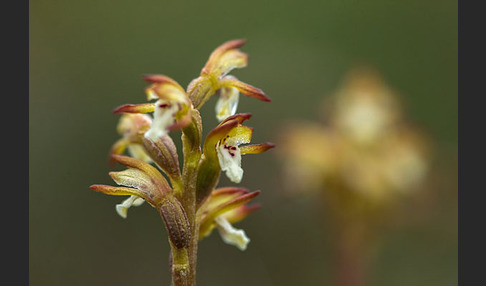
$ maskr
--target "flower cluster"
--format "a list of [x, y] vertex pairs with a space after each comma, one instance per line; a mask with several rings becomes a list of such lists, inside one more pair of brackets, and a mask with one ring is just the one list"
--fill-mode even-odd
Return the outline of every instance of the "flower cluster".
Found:
[[403, 115], [399, 98], [383, 81], [376, 72], [369, 69], [355, 69], [348, 76], [341, 88], [323, 102], [324, 123], [295, 123], [286, 127], [281, 150], [282, 157], [285, 161], [286, 177], [292, 189], [315, 191], [324, 191], [327, 201], [348, 213], [350, 205], [363, 204], [373, 208], [385, 205], [403, 194], [411, 193], [418, 188], [427, 174], [430, 150], [428, 140], [417, 127], [407, 123]]
[[410, 124], [405, 120], [398, 96], [387, 86], [376, 72], [368, 69], [356, 69], [351, 72], [341, 87], [331, 96], [324, 99], [323, 105], [322, 122], [300, 122], [285, 126], [279, 150], [283, 162], [284, 187], [291, 191], [299, 191], [301, 195], [315, 195], [323, 201], [323, 212], [331, 238], [330, 242], [332, 259], [333, 284], [338, 286], [367, 285], [373, 253], [377, 244], [382, 223], [392, 219], [398, 202], [420, 188], [427, 174], [430, 163], [430, 146], [427, 138], [417, 127]]
[[[239, 183], [242, 179], [241, 155], [261, 153], [273, 147], [272, 143], [250, 145], [253, 129], [242, 124], [252, 116], [247, 113], [236, 113], [240, 93], [269, 103], [269, 98], [259, 89], [243, 82], [228, 74], [232, 69], [246, 67], [248, 56], [238, 49], [246, 42], [242, 40], [234, 40], [225, 43], [216, 49], [210, 56], [199, 76], [190, 83], [186, 89], [170, 77], [163, 75], [146, 75], [143, 79], [149, 83], [145, 90], [147, 102], [139, 104], [126, 104], [118, 107], [113, 112], [121, 115], [117, 130], [121, 137], [111, 148], [111, 161], [119, 163], [129, 168], [123, 171], [108, 173], [118, 186], [92, 185], [90, 189], [110, 195], [130, 196], [115, 208], [121, 217], [126, 218], [128, 209], [146, 202], [159, 211], [167, 230], [174, 260], [173, 268], [185, 263], [192, 267], [191, 254], [195, 252], [197, 241], [207, 236], [216, 228], [226, 243], [233, 244], [243, 251], [247, 246], [249, 240], [244, 231], [236, 229], [231, 225], [241, 220], [259, 207], [246, 204], [261, 192], [235, 187], [217, 188], [221, 171], [225, 173], [232, 182]], [[216, 105], [216, 116], [220, 123], [202, 140], [202, 121], [199, 111], [211, 96], [216, 94], [220, 95]], [[178, 149], [169, 134], [175, 130], [180, 130], [182, 134], [182, 145], [183, 163], [180, 167]], [[123, 154], [127, 151], [129, 156]]]

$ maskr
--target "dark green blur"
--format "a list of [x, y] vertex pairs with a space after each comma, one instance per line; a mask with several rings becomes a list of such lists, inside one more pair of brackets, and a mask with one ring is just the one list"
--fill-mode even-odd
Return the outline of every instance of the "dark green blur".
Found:
[[[170, 285], [168, 240], [161, 218], [148, 204], [130, 209], [126, 221], [116, 214], [115, 205], [124, 199], [97, 193], [88, 188], [90, 184], [112, 184], [107, 159], [109, 149], [118, 137], [115, 128], [119, 117], [110, 112], [120, 104], [145, 102], [143, 74], [163, 73], [185, 86], [198, 75], [212, 50], [227, 40], [245, 38], [249, 41], [240, 49], [249, 54], [249, 67], [231, 72], [239, 79], [262, 89], [274, 101], [269, 103], [242, 96], [237, 110], [254, 114], [246, 124], [254, 128], [253, 143], [269, 141], [278, 144], [278, 136], [286, 122], [303, 119], [317, 120], [321, 100], [335, 90], [348, 70], [359, 63], [376, 67], [388, 84], [401, 94], [407, 105], [408, 118], [429, 132], [435, 143], [435, 161], [430, 193], [421, 200], [410, 200], [410, 205], [394, 225], [383, 230], [382, 240], [374, 260], [371, 285], [457, 285], [457, 174], [458, 16], [457, 1], [386, 1], [382, 0], [360, 1], [201, 1], [91, 1], [31, 1], [29, 9], [29, 100], [29, 273], [31, 286], [50, 285]], [[280, 161], [271, 150], [263, 154], [243, 156], [244, 176], [240, 186], [263, 191], [255, 200], [263, 207], [235, 226], [245, 229], [251, 241], [245, 253], [223, 242], [216, 231], [199, 244], [198, 285], [330, 285], [332, 240], [329, 226], [323, 221], [321, 204], [310, 197], [293, 197], [282, 191]], [[205, 134], [217, 124], [213, 98], [201, 109]], [[220, 186], [234, 185], [222, 175]], [[172, 132], [176, 144], [180, 144], [179, 132]]]

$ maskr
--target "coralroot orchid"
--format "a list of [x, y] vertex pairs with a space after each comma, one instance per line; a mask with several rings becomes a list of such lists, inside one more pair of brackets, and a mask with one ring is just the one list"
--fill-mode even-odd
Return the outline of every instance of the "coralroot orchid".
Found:
[[[259, 89], [242, 82], [227, 74], [234, 68], [241, 68], [247, 66], [247, 55], [238, 50], [244, 43], [244, 40], [234, 40], [223, 44], [211, 54], [199, 77], [193, 80], [186, 90], [174, 80], [164, 75], [150, 75], [143, 77], [150, 85], [144, 90], [149, 103], [127, 104], [117, 107], [113, 112], [121, 115], [117, 131], [122, 137], [112, 146], [110, 160], [126, 166], [126, 170], [108, 173], [118, 186], [100, 185], [91, 185], [90, 189], [110, 195], [130, 196], [115, 208], [119, 215], [126, 219], [128, 208], [139, 205], [145, 201], [158, 210], [168, 234], [171, 254], [172, 285], [195, 285], [196, 266], [198, 241], [210, 235], [216, 227], [224, 242], [245, 250], [250, 240], [243, 230], [234, 228], [232, 224], [238, 222], [257, 209], [260, 205], [246, 205], [261, 192], [251, 192], [245, 188], [230, 187], [216, 188], [222, 170], [235, 184], [242, 180], [241, 155], [262, 153], [273, 147], [273, 143], [239, 146], [250, 142], [253, 129], [240, 124], [251, 117], [249, 113], [236, 114], [239, 92], [269, 102], [269, 98]], [[204, 104], [212, 95], [219, 92], [220, 98], [216, 104], [217, 119], [222, 122], [212, 130], [203, 141], [202, 135], [202, 121], [199, 111]], [[177, 129], [182, 132], [182, 146], [183, 164], [181, 169], [176, 146], [169, 134]], [[129, 154], [122, 155], [127, 149]]]

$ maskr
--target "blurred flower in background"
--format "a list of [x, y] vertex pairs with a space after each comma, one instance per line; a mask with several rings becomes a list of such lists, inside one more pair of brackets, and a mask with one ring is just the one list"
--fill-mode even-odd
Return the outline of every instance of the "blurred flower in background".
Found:
[[346, 286], [368, 285], [367, 279], [373, 249], [379, 241], [378, 227], [383, 220], [393, 218], [396, 204], [403, 199], [424, 191], [424, 182], [429, 171], [432, 156], [430, 139], [417, 127], [407, 121], [400, 97], [387, 85], [376, 71], [368, 68], [357, 68], [349, 72], [342, 85], [333, 95], [324, 99], [322, 103], [321, 122], [306, 122], [294, 123], [284, 126], [278, 155], [283, 162], [283, 176], [287, 190], [299, 195], [318, 195], [323, 199], [325, 218], [329, 220], [333, 237], [332, 246], [334, 251], [335, 285]]

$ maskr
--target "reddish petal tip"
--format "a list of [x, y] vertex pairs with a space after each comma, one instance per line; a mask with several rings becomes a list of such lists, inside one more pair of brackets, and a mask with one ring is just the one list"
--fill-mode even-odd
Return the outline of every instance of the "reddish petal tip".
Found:
[[228, 117], [223, 121], [219, 124], [221, 125], [225, 124], [230, 121], [236, 121], [241, 124], [242, 122], [247, 120], [251, 118], [252, 114], [250, 113], [239, 113]]

